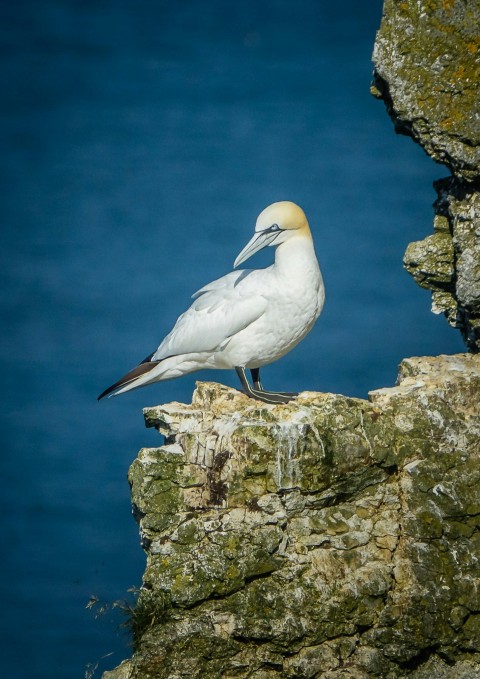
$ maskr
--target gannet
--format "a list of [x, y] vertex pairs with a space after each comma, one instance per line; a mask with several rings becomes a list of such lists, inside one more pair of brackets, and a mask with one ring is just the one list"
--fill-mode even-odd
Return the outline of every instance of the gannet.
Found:
[[[260, 368], [282, 357], [299, 343], [311, 329], [322, 310], [325, 296], [323, 282], [308, 222], [304, 211], [291, 201], [280, 201], [270, 205], [261, 212], [256, 222], [254, 235], [234, 261], [234, 269], [266, 246], [275, 247], [275, 264], [263, 269], [236, 270], [204, 286], [193, 295], [194, 302], [178, 319], [175, 325], [155, 351], [98, 397], [115, 396], [136, 388], [187, 374], [200, 369], [236, 369], [244, 392], [250, 397], [268, 403], [286, 403], [299, 394], [264, 391], [260, 378]], [[246, 375], [247, 368], [251, 372], [253, 387], [249, 382]]]

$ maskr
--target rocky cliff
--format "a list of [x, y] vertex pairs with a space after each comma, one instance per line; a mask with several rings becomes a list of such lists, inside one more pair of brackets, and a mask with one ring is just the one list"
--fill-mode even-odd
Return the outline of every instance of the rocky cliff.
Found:
[[369, 401], [332, 394], [305, 393], [288, 405], [273, 406], [255, 403], [233, 389], [210, 383], [199, 383], [191, 405], [174, 403], [145, 410], [146, 422], [165, 436], [165, 446], [142, 450], [130, 470], [133, 503], [147, 557], [147, 567], [133, 622], [135, 649], [132, 659], [104, 675], [106, 679], [253, 677], [257, 679], [376, 677], [480, 677], [480, 356], [460, 355], [408, 359], [401, 364], [398, 386], [371, 392]]
[[454, 176], [434, 183], [438, 198], [434, 204], [434, 233], [408, 247], [404, 260], [405, 266], [419, 284], [432, 292], [432, 310], [436, 313], [443, 312], [451, 326], [460, 330], [468, 348], [475, 352], [480, 351], [480, 44], [480, 4], [474, 0], [385, 0], [381, 26], [376, 39], [373, 57], [375, 68], [372, 94], [384, 100], [397, 132], [413, 137], [435, 161], [446, 164]]

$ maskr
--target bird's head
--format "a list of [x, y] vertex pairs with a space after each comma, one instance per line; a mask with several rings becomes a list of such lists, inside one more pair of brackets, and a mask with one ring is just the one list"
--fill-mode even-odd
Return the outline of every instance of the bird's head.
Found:
[[270, 205], [261, 212], [257, 219], [254, 235], [237, 257], [234, 263], [234, 269], [262, 248], [269, 246], [277, 246], [295, 237], [301, 236], [311, 238], [311, 234], [306, 216], [302, 209], [294, 203], [289, 201], [280, 201]]

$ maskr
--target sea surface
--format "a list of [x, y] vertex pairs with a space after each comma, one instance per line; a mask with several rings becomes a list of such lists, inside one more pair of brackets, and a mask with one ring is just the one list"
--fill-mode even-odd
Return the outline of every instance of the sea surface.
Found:
[[[409, 139], [396, 136], [383, 104], [369, 94], [372, 49], [382, 10], [382, 2], [292, 0], [230, 2], [223, 0], [27, 0], [1, 4], [1, 165], [0, 282], [2, 390], [1, 424], [1, 615], [2, 675], [11, 679], [70, 679], [97, 676], [130, 655], [129, 638], [114, 602], [132, 597], [128, 589], [140, 585], [145, 562], [130, 506], [127, 470], [140, 447], [160, 444], [158, 433], [144, 429], [142, 407], [175, 400], [189, 402], [196, 379], [214, 379], [237, 387], [234, 372], [203, 372], [97, 403], [96, 395], [155, 349], [198, 287], [230, 271], [235, 257], [251, 236], [257, 215], [268, 203], [286, 198], [302, 204], [310, 220], [328, 294], [323, 315], [307, 339], [287, 357], [263, 370], [266, 387], [278, 390], [322, 390], [366, 397], [368, 390], [394, 384], [399, 361], [406, 356], [457, 352], [464, 348], [457, 333], [430, 312], [430, 298], [401, 267], [406, 244], [432, 232], [433, 180], [448, 174]], [[272, 249], [252, 260], [254, 266], [270, 263]]]

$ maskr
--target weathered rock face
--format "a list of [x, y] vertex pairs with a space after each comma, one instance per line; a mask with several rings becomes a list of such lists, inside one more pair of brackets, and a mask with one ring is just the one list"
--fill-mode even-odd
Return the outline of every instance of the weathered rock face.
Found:
[[381, 26], [376, 38], [373, 57], [375, 68], [373, 93], [384, 100], [398, 132], [411, 136], [424, 147], [428, 154], [437, 161], [446, 164], [454, 174], [469, 181], [479, 180], [480, 172], [480, 32], [480, 4], [474, 0], [385, 0]]
[[405, 266], [419, 284], [433, 292], [432, 310], [437, 313], [444, 312], [450, 324], [460, 330], [470, 351], [480, 351], [480, 69], [480, 3], [468, 0], [385, 0], [383, 20], [376, 39], [373, 57], [375, 69], [372, 93], [383, 100], [398, 132], [410, 136], [421, 145], [433, 159], [448, 166], [456, 178], [436, 181], [438, 199], [435, 205], [434, 234], [421, 241], [410, 245], [405, 256]]
[[254, 403], [240, 393], [217, 384], [198, 384], [191, 406], [175, 403], [145, 410], [147, 426], [155, 426], [167, 439], [162, 447], [142, 450], [130, 470], [133, 502], [147, 556], [147, 566], [134, 620], [135, 651], [132, 659], [104, 675], [105, 679], [192, 678], [311, 678], [480, 677], [480, 356], [457, 355], [403, 361], [397, 387], [372, 392], [368, 401], [331, 394], [304, 393], [292, 404], [277, 406]]

